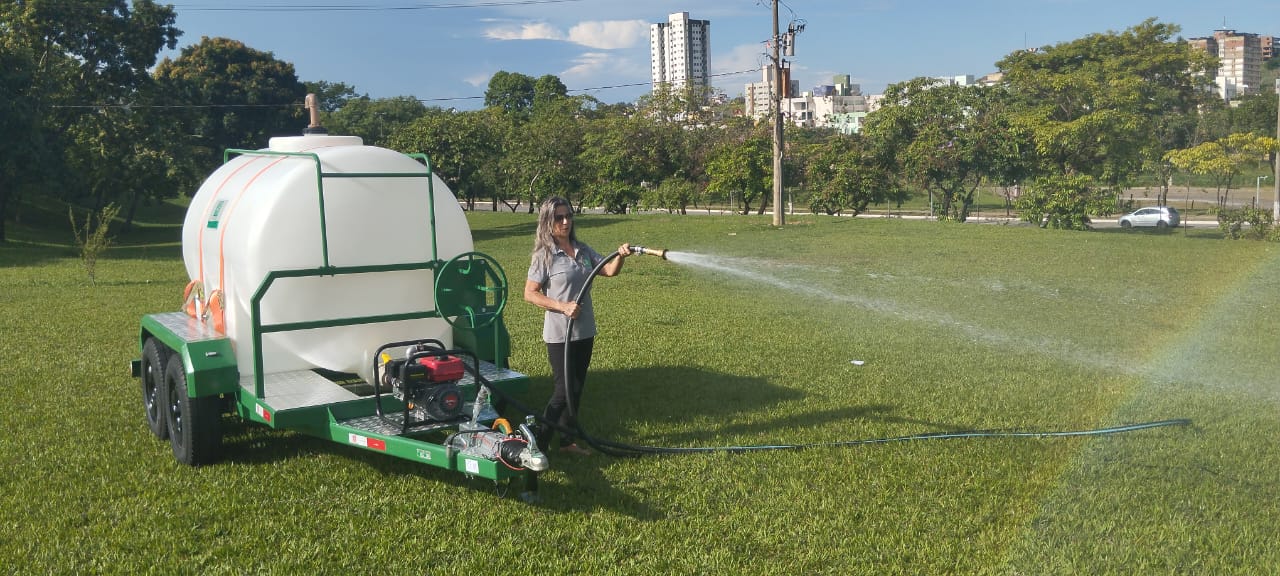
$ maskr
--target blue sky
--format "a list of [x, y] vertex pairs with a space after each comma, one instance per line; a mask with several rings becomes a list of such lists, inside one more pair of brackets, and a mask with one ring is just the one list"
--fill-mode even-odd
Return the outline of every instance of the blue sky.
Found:
[[[233, 38], [294, 64], [300, 79], [344, 82], [373, 97], [411, 96], [442, 107], [477, 108], [489, 77], [500, 69], [530, 75], [556, 74], [575, 93], [590, 93], [605, 103], [632, 101], [649, 90], [648, 24], [665, 21], [668, 13], [686, 11], [693, 18], [711, 20], [713, 84], [731, 97], [742, 94], [744, 84], [757, 80], [772, 27], [769, 0], [173, 0], [181, 31], [179, 48], [197, 43], [202, 36]], [[1237, 0], [1221, 3], [1198, 0], [917, 0], [789, 0], [780, 7], [781, 27], [796, 19], [807, 24], [796, 44], [792, 75], [804, 90], [829, 82], [833, 74], [849, 74], [865, 93], [879, 93], [888, 84], [920, 76], [982, 75], [994, 71], [996, 62], [1014, 50], [1067, 42], [1094, 32], [1121, 31], [1151, 17], [1180, 26], [1183, 38], [1206, 36], [1221, 27], [1267, 35], [1280, 35], [1280, 10], [1274, 0]], [[177, 50], [162, 55], [177, 57]]]

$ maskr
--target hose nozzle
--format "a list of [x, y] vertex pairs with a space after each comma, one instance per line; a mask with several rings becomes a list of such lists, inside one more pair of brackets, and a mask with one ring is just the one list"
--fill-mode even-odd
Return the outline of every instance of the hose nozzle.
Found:
[[667, 250], [659, 248], [648, 248], [637, 245], [632, 245], [630, 248], [632, 254], [642, 254], [646, 255], [657, 256], [663, 259], [666, 259]]

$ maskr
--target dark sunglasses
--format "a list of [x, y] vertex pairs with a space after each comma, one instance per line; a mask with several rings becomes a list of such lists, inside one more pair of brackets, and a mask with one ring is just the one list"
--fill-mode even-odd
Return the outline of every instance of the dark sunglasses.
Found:
[[573, 213], [567, 213], [565, 214], [558, 214], [554, 215], [554, 220], [557, 222], [567, 222], [573, 220]]

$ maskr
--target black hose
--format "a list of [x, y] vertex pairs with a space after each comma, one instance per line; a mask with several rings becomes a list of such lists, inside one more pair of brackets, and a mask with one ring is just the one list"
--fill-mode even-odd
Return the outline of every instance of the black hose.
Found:
[[[1183, 418], [1119, 425], [1101, 428], [1067, 431], [978, 430], [949, 432], [934, 432], [903, 436], [802, 444], [781, 444], [707, 447], [669, 447], [643, 446], [599, 439], [589, 434], [579, 422], [573, 400], [570, 343], [574, 318], [566, 317], [566, 337], [563, 368], [565, 376], [567, 409], [572, 416], [573, 429], [569, 429], [556, 422], [550, 422], [512, 400], [505, 393], [493, 390], [516, 406], [562, 434], [570, 432], [581, 438], [589, 445], [605, 454], [617, 457], [629, 457], [650, 454], [677, 454], [731, 452], [736, 453], [779, 450], [794, 450], [823, 447], [841, 447], [914, 441], [968, 438], [1007, 438], [1024, 437], [1037, 438], [1090, 436], [1114, 434], [1162, 427], [1191, 425], [1191, 420]], [[580, 306], [594, 279], [608, 262], [620, 254], [614, 251], [595, 266], [573, 301]]]

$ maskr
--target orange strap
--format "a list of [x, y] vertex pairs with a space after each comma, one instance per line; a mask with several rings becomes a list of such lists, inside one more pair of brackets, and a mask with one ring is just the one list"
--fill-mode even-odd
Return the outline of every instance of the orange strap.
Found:
[[217, 332], [225, 334], [226, 330], [225, 323], [225, 299], [222, 290], [214, 290], [209, 294], [208, 308], [208, 312], [214, 328]]
[[198, 318], [202, 315], [201, 304], [203, 297], [203, 285], [200, 279], [196, 279], [189, 282], [184, 289], [182, 310], [188, 315], [194, 318]]

